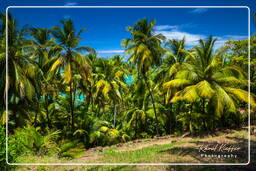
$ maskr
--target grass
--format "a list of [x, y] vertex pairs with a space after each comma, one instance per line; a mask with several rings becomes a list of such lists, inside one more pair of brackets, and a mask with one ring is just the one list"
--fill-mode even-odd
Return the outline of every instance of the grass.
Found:
[[[229, 130], [218, 132], [213, 135], [209, 135], [202, 137], [168, 137], [161, 139], [146, 139], [138, 141], [133, 141], [122, 144], [114, 145], [106, 147], [99, 147], [94, 150], [90, 149], [84, 152], [82, 156], [80, 152], [73, 160], [54, 157], [55, 156], [50, 157], [46, 156], [42, 157], [32, 156], [22, 156], [19, 158], [19, 162], [23, 162], [30, 161], [30, 163], [70, 163], [143, 163], [182, 163], [187, 162], [191, 163], [210, 162], [247, 162], [247, 129], [242, 129], [240, 130]], [[49, 170], [55, 171], [63, 170], [67, 171], [76, 170], [153, 170], [219, 170], [219, 167], [199, 166], [190, 166], [185, 168], [184, 166], [170, 166], [166, 165], [160, 166], [132, 166], [134, 165], [126, 166], [119, 165], [103, 166], [97, 166], [92, 166], [21, 166], [17, 167], [17, 170], [40, 170], [38, 171]], [[198, 146], [203, 143], [225, 143], [239, 145], [241, 149], [237, 154], [239, 159], [218, 159], [214, 158], [212, 159], [199, 157]], [[256, 135], [251, 135], [251, 143], [252, 149], [256, 150]], [[227, 168], [230, 166], [220, 166]], [[253, 159], [255, 154], [251, 155]]]
[[178, 145], [184, 144], [187, 142], [177, 142], [173, 143], [164, 145], [155, 145], [137, 150], [124, 152], [120, 152], [115, 150], [117, 148], [111, 148], [107, 150], [104, 153], [104, 159], [103, 161], [107, 163], [111, 162], [114, 163], [151, 163], [153, 158], [154, 158], [159, 155], [160, 152], [171, 148]]

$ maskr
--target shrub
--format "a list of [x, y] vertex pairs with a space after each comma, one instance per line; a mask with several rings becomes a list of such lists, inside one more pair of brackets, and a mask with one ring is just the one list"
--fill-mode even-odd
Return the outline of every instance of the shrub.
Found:
[[17, 129], [12, 137], [12, 141], [16, 141], [17, 142], [19, 147], [21, 147], [18, 149], [24, 152], [22, 153], [31, 152], [37, 155], [44, 155], [50, 151], [51, 148], [55, 146], [55, 142], [54, 141], [57, 137], [60, 132], [61, 131], [54, 131], [48, 132], [44, 135], [37, 131], [37, 129], [31, 126], [26, 126], [28, 127]]
[[[0, 126], [0, 170], [9, 170], [14, 167], [7, 164], [6, 159], [6, 140], [5, 127], [1, 125]], [[16, 160], [19, 154], [19, 151], [16, 149], [18, 149], [15, 143], [16, 142], [9, 141], [8, 150], [8, 160], [10, 163], [14, 163]]]

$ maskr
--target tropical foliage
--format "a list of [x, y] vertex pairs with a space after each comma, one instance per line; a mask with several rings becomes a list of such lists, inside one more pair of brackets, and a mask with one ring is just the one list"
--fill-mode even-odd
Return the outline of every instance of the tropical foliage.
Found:
[[[54, 150], [59, 157], [72, 157], [69, 150], [79, 144], [85, 148], [108, 145], [140, 138], [145, 138], [176, 133], [188, 132], [192, 134], [199, 134], [206, 131], [213, 131], [218, 128], [237, 127], [247, 122], [249, 105], [253, 113], [255, 105], [255, 60], [251, 61], [251, 74], [248, 78], [248, 47], [247, 40], [231, 40], [216, 50], [215, 43], [217, 39], [211, 36], [204, 40], [199, 40], [197, 45], [193, 47], [187, 47], [186, 38], [167, 40], [164, 35], [154, 33], [155, 20], [140, 19], [134, 26], [126, 27], [131, 36], [122, 40], [122, 45], [126, 51], [124, 56], [117, 55], [107, 58], [101, 57], [92, 47], [80, 46], [81, 35], [85, 28], [77, 31], [72, 20], [62, 20], [59, 26], [55, 26], [50, 29], [25, 27], [21, 29], [17, 26], [17, 21], [9, 15], [8, 24], [8, 50], [6, 55], [6, 43], [5, 16], [1, 13], [0, 40], [0, 93], [1, 97], [0, 120], [2, 125], [6, 123], [5, 115], [8, 113], [9, 142], [19, 142], [17, 153], [32, 153], [36, 155], [45, 155]], [[252, 47], [251, 56], [255, 55], [255, 45], [256, 35], [251, 37]], [[6, 60], [8, 54], [8, 72], [6, 78]], [[8, 101], [8, 112], [5, 107], [5, 97]], [[249, 93], [249, 82], [253, 93]], [[1, 136], [4, 130], [1, 128]], [[5, 139], [1, 137], [1, 143]]]

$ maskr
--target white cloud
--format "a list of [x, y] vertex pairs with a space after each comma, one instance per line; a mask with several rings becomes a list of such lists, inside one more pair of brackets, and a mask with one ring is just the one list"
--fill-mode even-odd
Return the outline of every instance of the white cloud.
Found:
[[[155, 26], [155, 34], [162, 34], [168, 39], [179, 39], [179, 40], [183, 39], [184, 36], [188, 47], [192, 47], [193, 46], [198, 45], [198, 41], [201, 39], [205, 39], [210, 35], [199, 34], [195, 34], [183, 31], [181, 31], [182, 28], [193, 27], [191, 26], [195, 27], [196, 25], [189, 23], [191, 24], [173, 25], [161, 25]], [[225, 36], [217, 37], [216, 35], [217, 40], [215, 43], [215, 49], [220, 47], [225, 44], [225, 42], [232, 39], [235, 40], [240, 40], [247, 39], [247, 36], [239, 35], [223, 35]]]
[[99, 51], [98, 52], [98, 53], [103, 54], [117, 54], [124, 53], [124, 50], [101, 50]]
[[217, 49], [224, 45], [226, 41], [231, 40], [244, 40], [248, 38], [248, 36], [238, 35], [223, 35], [225, 36], [217, 37], [216, 36], [217, 40], [215, 43], [214, 48]]
[[238, 40], [243, 40], [248, 38], [248, 36], [236, 35], [227, 35], [223, 36], [223, 37], [229, 40], [233, 40], [231, 39]]
[[207, 37], [204, 35], [198, 34], [194, 34], [186, 32], [184, 32], [177, 30], [172, 30], [168, 31], [156, 31], [156, 34], [160, 34], [160, 33], [164, 35], [167, 39], [183, 39], [184, 36], [186, 40], [186, 44], [189, 46], [193, 46], [197, 44], [199, 39], [204, 39]]
[[185, 23], [187, 24], [175, 25], [157, 25], [154, 27], [155, 31], [161, 31], [166, 30], [164, 31], [169, 30], [180, 29], [189, 28], [193, 28], [197, 27], [197, 25], [192, 23]]
[[78, 4], [77, 2], [67, 2], [63, 5], [66, 6], [74, 6]]
[[190, 23], [186, 23], [188, 24], [174, 25], [159, 25], [155, 26], [155, 33], [158, 34], [162, 34], [168, 39], [182, 39], [184, 36], [186, 40], [186, 44], [189, 46], [193, 46], [196, 45], [199, 39], [203, 39], [207, 37], [206, 36], [199, 34], [194, 34], [183, 31], [180, 30], [184, 28], [194, 27], [197, 25]]
[[197, 9], [190, 10], [189, 13], [200, 14], [205, 12], [209, 10], [206, 8], [195, 8]]
[[213, 48], [216, 49], [217, 49], [223, 46], [227, 40], [228, 39], [225, 39], [221, 37], [216, 37], [218, 38], [216, 42], [215, 43]]
[[175, 25], [157, 25], [156, 27], [155, 25], [155, 30], [159, 31], [164, 30], [173, 29], [177, 29], [177, 26]]

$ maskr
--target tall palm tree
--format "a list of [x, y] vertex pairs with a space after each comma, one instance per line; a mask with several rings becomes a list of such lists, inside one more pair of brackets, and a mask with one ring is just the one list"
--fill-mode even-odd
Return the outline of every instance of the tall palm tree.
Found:
[[43, 96], [44, 103], [44, 107], [46, 111], [46, 114], [48, 122], [48, 126], [51, 127], [51, 123], [48, 110], [50, 89], [53, 89], [54, 83], [52, 79], [50, 74], [48, 72], [57, 55], [61, 54], [60, 53], [61, 48], [54, 42], [54, 38], [50, 38], [50, 33], [52, 32], [48, 29], [42, 28], [31, 28], [31, 34], [32, 38], [30, 47], [31, 49], [31, 57], [29, 58], [33, 59], [37, 67], [36, 74], [36, 82], [35, 80], [37, 99], [37, 108], [35, 117], [34, 122], [34, 124], [36, 124], [39, 111], [40, 107], [40, 102], [41, 101]]
[[156, 124], [155, 127], [157, 135], [159, 135], [158, 126], [158, 122], [155, 104], [155, 100], [150, 87], [147, 76], [146, 74], [150, 68], [151, 67], [155, 66], [161, 63], [161, 56], [163, 52], [161, 45], [161, 43], [164, 39], [164, 36], [161, 34], [154, 34], [153, 29], [155, 24], [154, 20], [149, 21], [146, 19], [142, 19], [137, 22], [133, 27], [128, 27], [127, 29], [130, 33], [132, 37], [133, 38], [128, 38], [123, 40], [122, 43], [126, 50], [125, 50], [128, 55], [130, 55], [129, 61], [136, 65], [138, 74], [138, 79], [142, 78], [145, 82], [150, 95], [153, 107], [156, 120]]
[[[169, 111], [168, 113], [167, 132], [171, 134], [171, 128], [174, 123], [171, 122], [174, 122], [173, 109], [172, 103], [168, 103], [174, 95], [177, 90], [172, 88], [163, 86], [165, 82], [167, 82], [173, 79], [176, 74], [179, 70], [181, 68], [186, 56], [185, 49], [185, 36], [184, 38], [180, 40], [176, 39], [170, 40], [165, 44], [165, 52], [163, 61], [162, 66], [158, 67], [155, 77], [154, 75], [154, 80], [157, 84], [157, 87], [161, 90], [162, 96], [164, 96], [163, 100], [163, 104], [165, 105], [167, 110]], [[180, 110], [180, 104], [178, 104], [177, 107], [178, 108], [176, 113], [179, 114]]]
[[[246, 75], [239, 67], [235, 66], [226, 65], [223, 59], [223, 52], [214, 53], [213, 47], [216, 40], [212, 37], [209, 37], [206, 41], [200, 40], [199, 42], [199, 46], [196, 46], [194, 52], [187, 52], [187, 58], [181, 69], [177, 73], [174, 79], [165, 83], [165, 86], [171, 88], [176, 88], [180, 89], [174, 96], [170, 102], [184, 101], [188, 102], [192, 105], [200, 100], [202, 107], [202, 113], [207, 115], [206, 105], [205, 100], [208, 99], [208, 109], [213, 108], [207, 112], [214, 111], [215, 116], [220, 116], [225, 110], [228, 112], [237, 112], [237, 106], [239, 101], [248, 102], [248, 93], [245, 89], [246, 89], [248, 83], [246, 79]], [[251, 104], [255, 104], [254, 100], [251, 96]]]
[[[5, 76], [6, 72], [5, 74], [6, 54], [6, 44], [5, 33], [6, 25], [5, 18], [6, 18], [4, 14], [0, 13], [0, 66], [1, 70], [0, 75], [0, 96], [3, 97], [5, 96], [5, 80], [6, 78]], [[4, 98], [1, 98], [0, 103], [1, 106], [4, 106], [5, 101]]]
[[53, 71], [60, 67], [62, 69], [64, 69], [64, 78], [63, 83], [65, 83], [69, 85], [69, 92], [71, 119], [71, 127], [73, 132], [74, 130], [74, 104], [76, 95], [75, 94], [76, 90], [76, 86], [74, 80], [75, 69], [79, 69], [87, 71], [89, 71], [85, 68], [89, 68], [88, 63], [88, 59], [87, 61], [86, 55], [83, 55], [78, 52], [85, 51], [93, 52], [95, 51], [91, 48], [86, 46], [80, 47], [78, 47], [79, 44], [81, 39], [80, 34], [86, 29], [84, 28], [77, 32], [76, 31], [72, 20], [68, 19], [70, 20], [63, 20], [61, 21], [62, 27], [63, 28], [56, 26], [52, 28], [52, 33], [54, 36], [58, 41], [60, 46], [61, 46], [63, 53], [53, 64], [50, 70], [51, 71]]
[[[8, 60], [7, 58], [8, 64], [8, 68], [7, 79], [5, 76], [6, 72], [6, 50], [5, 52], [6, 46], [5, 42], [6, 40], [6, 16], [0, 13], [1, 25], [1, 37], [0, 52], [1, 82], [4, 84], [1, 84], [1, 93], [2, 97], [6, 97], [6, 93], [8, 90], [8, 97], [9, 109], [12, 110], [13, 116], [16, 124], [18, 124], [19, 119], [16, 117], [20, 117], [17, 105], [19, 103], [26, 103], [33, 100], [35, 90], [34, 86], [31, 81], [34, 79], [34, 75], [35, 67], [32, 60], [30, 59], [28, 54], [25, 49], [25, 47], [30, 42], [24, 38], [27, 33], [27, 28], [17, 29], [17, 22], [9, 13], [8, 16]], [[6, 78], [7, 82], [4, 82]], [[26, 111], [25, 114], [29, 114]]]
[[[160, 68], [159, 66], [158, 72], [156, 75], [156, 80], [159, 84], [160, 82], [160, 87], [166, 82], [172, 80], [176, 74], [181, 68], [186, 56], [185, 49], [185, 38], [181, 39], [183, 40], [172, 39], [174, 40], [169, 40], [166, 44], [165, 52], [164, 57], [164, 61]], [[169, 96], [175, 92], [175, 90], [173, 89], [167, 89], [167, 96], [164, 103], [168, 103], [168, 102], [172, 96]]]

